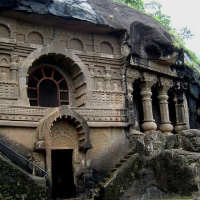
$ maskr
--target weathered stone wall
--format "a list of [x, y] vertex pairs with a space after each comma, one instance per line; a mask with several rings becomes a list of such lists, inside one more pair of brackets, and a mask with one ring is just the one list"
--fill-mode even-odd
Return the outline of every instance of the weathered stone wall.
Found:
[[[18, 153], [26, 158], [31, 160], [31, 161], [35, 160], [37, 165], [44, 169], [44, 155], [33, 152], [34, 143], [36, 140], [36, 129], [34, 128], [10, 127], [0, 127], [0, 141], [7, 146]], [[6, 148], [4, 146], [0, 145], [0, 151], [2, 152], [13, 161], [24, 169], [28, 169], [28, 167], [27, 162], [25, 162], [16, 155]]]
[[0, 154], [0, 196], [1, 198], [1, 194], [5, 199], [17, 199], [42, 200], [46, 199], [46, 180], [42, 178], [32, 176], [19, 168], [12, 163], [7, 159]]
[[91, 163], [91, 167], [94, 171], [94, 175], [95, 173], [97, 175], [97, 179], [102, 181], [102, 178], [105, 178], [106, 173], [110, 172], [111, 170], [115, 165], [116, 164], [120, 162], [118, 161], [124, 157], [124, 156], [128, 151], [129, 147], [129, 143], [124, 130], [121, 128], [91, 128], [90, 131], [90, 139], [93, 146], [93, 148], [89, 150], [89, 158]]

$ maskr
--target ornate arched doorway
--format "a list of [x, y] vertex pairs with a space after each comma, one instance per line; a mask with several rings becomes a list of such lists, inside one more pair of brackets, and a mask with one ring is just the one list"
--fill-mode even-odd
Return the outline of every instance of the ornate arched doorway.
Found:
[[63, 105], [68, 105], [69, 103], [69, 88], [68, 83], [66, 79], [62, 73], [57, 70], [57, 69], [47, 65], [43, 65], [34, 69], [29, 75], [28, 80], [28, 96], [30, 103], [31, 106], [53, 107], [57, 107]]
[[51, 132], [50, 136], [51, 140], [51, 149], [52, 171], [52, 194], [53, 198], [69, 198], [76, 197], [76, 190], [75, 185], [77, 185], [76, 181], [75, 172], [77, 166], [75, 166], [74, 161], [77, 160], [77, 140], [77, 131], [75, 127], [66, 119], [57, 119], [59, 120], [53, 122], [53, 124], [51, 128]]
[[68, 106], [61, 106], [61, 107], [52, 108], [52, 112], [47, 115], [39, 121], [37, 140], [34, 147], [37, 147], [37, 151], [45, 152], [44, 156], [46, 161], [46, 169], [54, 197], [57, 198], [68, 198], [75, 197], [76, 193], [75, 188], [79, 187], [77, 175], [86, 168], [87, 158], [87, 151], [92, 147], [90, 143], [89, 136], [89, 128], [87, 123], [84, 118]]

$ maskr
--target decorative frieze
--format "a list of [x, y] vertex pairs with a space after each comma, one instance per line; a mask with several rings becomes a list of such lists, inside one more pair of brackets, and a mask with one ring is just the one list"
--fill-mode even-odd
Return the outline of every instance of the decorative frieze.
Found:
[[[13, 121], [32, 121], [37, 122], [40, 120], [50, 112], [49, 108], [39, 107], [16, 107], [10, 106], [4, 107], [6, 106], [0, 106], [0, 120]], [[81, 115], [89, 122], [117, 122], [126, 122], [128, 121], [127, 110], [119, 109], [93, 109], [71, 108]]]
[[44, 108], [40, 107], [41, 108], [22, 107], [7, 107], [1, 106], [0, 109], [0, 120], [15, 121], [31, 121], [38, 122], [43, 116], [47, 114], [48, 110], [48, 108]]
[[97, 121], [104, 122], [102, 121], [109, 122], [127, 122], [128, 120], [128, 116], [127, 110], [119, 109], [85, 109], [74, 108], [74, 110], [84, 117], [87, 121]]
[[94, 104], [105, 104], [103, 103], [110, 104], [123, 104], [124, 102], [124, 94], [123, 92], [109, 91], [99, 91], [95, 90], [97, 91], [93, 91], [93, 100]]

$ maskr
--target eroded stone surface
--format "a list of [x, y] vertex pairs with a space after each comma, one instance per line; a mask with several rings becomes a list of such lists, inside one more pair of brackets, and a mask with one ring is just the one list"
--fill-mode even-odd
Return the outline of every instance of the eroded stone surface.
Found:
[[200, 152], [200, 130], [194, 129], [189, 129], [191, 130], [186, 130], [179, 132], [179, 139], [180, 147], [185, 150], [189, 151]]
[[167, 150], [166, 148], [170, 138], [171, 143], [173, 139], [175, 144], [177, 144], [177, 137], [167, 136], [158, 131], [151, 131], [150, 133], [138, 139], [136, 147], [136, 151], [138, 154], [133, 155], [131, 159], [124, 163], [103, 186], [104, 195], [104, 199], [109, 199], [109, 197], [118, 198], [122, 200], [129, 199], [147, 199], [180, 198], [184, 196], [188, 198], [194, 198], [199, 196], [198, 189], [199, 191], [199, 162], [200, 156], [199, 154], [186, 151], [179, 149]]

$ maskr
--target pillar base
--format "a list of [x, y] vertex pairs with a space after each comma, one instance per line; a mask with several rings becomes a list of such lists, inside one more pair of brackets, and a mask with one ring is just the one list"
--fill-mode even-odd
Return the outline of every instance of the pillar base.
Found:
[[155, 122], [144, 122], [141, 126], [142, 129], [144, 134], [146, 134], [151, 131], [154, 130], [158, 129], [157, 128], [157, 126]]
[[171, 133], [173, 130], [173, 126], [169, 123], [165, 123], [167, 124], [160, 124], [159, 129], [163, 134], [168, 135], [174, 135]]
[[179, 125], [175, 126], [174, 130], [177, 132], [184, 130], [188, 130], [188, 127], [185, 125]]

